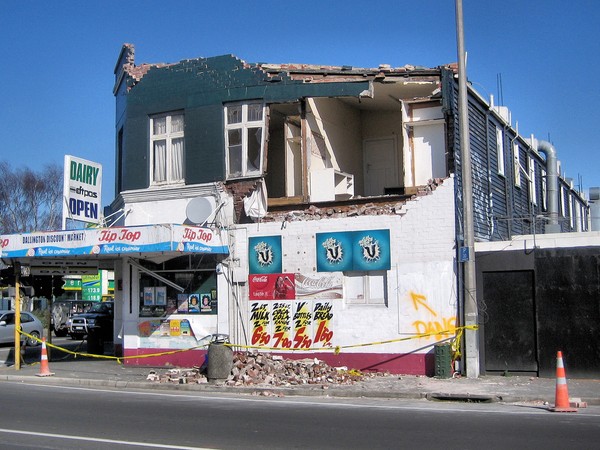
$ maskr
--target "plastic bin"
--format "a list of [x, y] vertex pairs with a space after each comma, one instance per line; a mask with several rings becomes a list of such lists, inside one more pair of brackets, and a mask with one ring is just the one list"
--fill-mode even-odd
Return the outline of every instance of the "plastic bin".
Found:
[[452, 352], [450, 343], [446, 342], [447, 343], [439, 343], [434, 345], [435, 365], [435, 378], [452, 378]]

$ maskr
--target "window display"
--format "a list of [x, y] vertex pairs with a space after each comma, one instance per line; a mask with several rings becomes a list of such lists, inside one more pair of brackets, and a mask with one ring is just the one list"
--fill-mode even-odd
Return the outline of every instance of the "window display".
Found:
[[[204, 255], [186, 255], [158, 264], [147, 261], [139, 261], [143, 266], [159, 276], [154, 278], [151, 274], [140, 272], [140, 317], [162, 317], [174, 314], [217, 314], [217, 278], [215, 269], [217, 262], [215, 258]], [[168, 280], [173, 285], [168, 285], [162, 280]], [[183, 293], [174, 286], [182, 287]]]

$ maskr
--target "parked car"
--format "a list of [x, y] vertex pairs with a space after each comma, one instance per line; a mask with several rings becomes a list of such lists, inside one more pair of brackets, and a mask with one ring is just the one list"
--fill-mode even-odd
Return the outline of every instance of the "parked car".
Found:
[[83, 339], [84, 336], [92, 333], [101, 335], [105, 341], [112, 340], [113, 328], [113, 302], [99, 302], [93, 304], [87, 312], [73, 315], [68, 322], [69, 330], [69, 335], [74, 339]]
[[65, 337], [69, 332], [70, 321], [73, 315], [84, 313], [88, 311], [93, 303], [92, 301], [74, 300], [58, 300], [53, 303], [52, 308], [51, 321], [52, 329], [57, 337]]
[[[40, 339], [43, 335], [43, 323], [35, 316], [28, 312], [21, 312], [20, 315], [21, 325], [21, 329], [25, 332], [34, 337], [35, 338], [27, 338], [23, 336], [23, 341], [26, 345], [33, 346], [39, 345], [39, 341], [36, 338]], [[11, 310], [0, 310], [0, 343], [14, 343], [15, 323], [15, 312]]]

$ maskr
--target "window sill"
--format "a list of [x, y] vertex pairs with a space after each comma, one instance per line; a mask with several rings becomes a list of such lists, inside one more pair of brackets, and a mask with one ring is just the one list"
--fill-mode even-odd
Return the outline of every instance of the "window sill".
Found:
[[186, 181], [182, 180], [180, 181], [170, 183], [172, 182], [150, 183], [149, 189], [156, 189], [171, 188], [176, 187], [174, 188], [186, 186], [185, 185], [185, 182]]

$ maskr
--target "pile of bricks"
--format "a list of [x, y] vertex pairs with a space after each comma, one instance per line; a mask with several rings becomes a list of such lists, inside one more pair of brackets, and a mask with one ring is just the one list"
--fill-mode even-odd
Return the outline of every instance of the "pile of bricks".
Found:
[[[232, 371], [224, 382], [228, 386], [250, 386], [254, 385], [285, 386], [303, 385], [354, 384], [376, 374], [364, 374], [356, 370], [349, 370], [345, 368], [335, 368], [316, 358], [310, 358], [294, 360], [275, 355], [254, 351], [252, 352], [237, 352], [233, 354]], [[161, 374], [156, 370], [151, 370], [147, 376], [147, 381], [172, 384], [203, 384], [209, 381], [201, 367], [194, 367], [190, 369], [172, 368]]]
[[150, 381], [162, 383], [177, 384], [201, 384], [208, 383], [206, 376], [201, 373], [200, 367], [196, 367], [189, 369], [182, 369], [176, 368], [168, 369], [164, 374], [160, 374], [155, 370], [151, 370], [147, 376], [147, 380]]
[[287, 386], [307, 384], [351, 384], [363, 380], [364, 375], [358, 371], [334, 368], [315, 358], [294, 360], [268, 354], [255, 352], [238, 352], [234, 354], [232, 373], [225, 382], [227, 386], [236, 386], [259, 385], [264, 384], [274, 386]]

